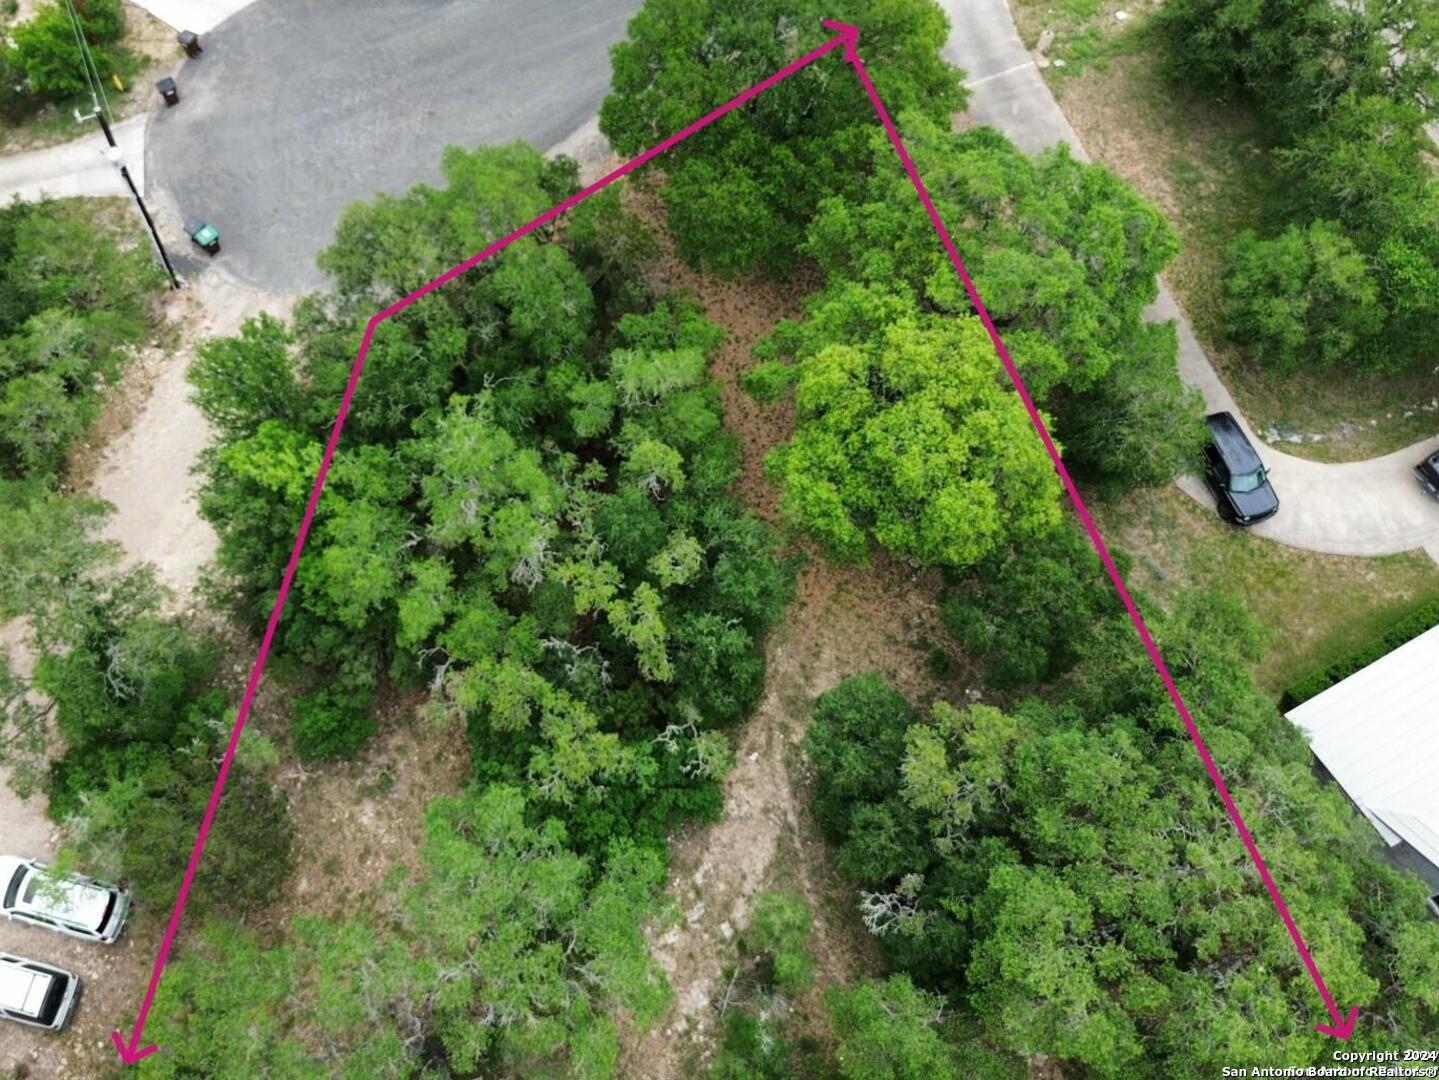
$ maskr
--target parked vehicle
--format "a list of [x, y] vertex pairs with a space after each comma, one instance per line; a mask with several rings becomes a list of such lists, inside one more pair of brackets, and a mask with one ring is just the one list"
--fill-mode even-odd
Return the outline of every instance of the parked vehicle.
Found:
[[1432, 496], [1439, 498], [1439, 450], [1415, 466], [1414, 472], [1421, 486]]
[[1255, 524], [1274, 515], [1279, 508], [1279, 501], [1262, 462], [1249, 439], [1234, 416], [1227, 412], [1217, 412], [1206, 417], [1211, 439], [1205, 448], [1206, 465], [1205, 480], [1217, 498], [1219, 515], [1235, 524], [1246, 526]]
[[131, 898], [128, 891], [81, 876], [53, 874], [42, 863], [13, 856], [0, 856], [0, 911], [10, 919], [50, 929], [86, 940], [111, 943], [119, 937], [128, 913]]
[[0, 952], [0, 1017], [19, 1023], [55, 1031], [62, 1031], [70, 1022], [80, 991], [80, 980], [71, 973], [45, 964]]

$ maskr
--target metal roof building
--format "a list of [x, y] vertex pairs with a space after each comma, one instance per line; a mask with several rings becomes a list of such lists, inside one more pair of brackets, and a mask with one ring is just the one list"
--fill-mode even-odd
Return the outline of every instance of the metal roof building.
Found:
[[1439, 890], [1439, 626], [1415, 638], [1346, 679], [1285, 714], [1306, 735], [1317, 758], [1384, 838], [1398, 860], [1421, 873], [1435, 890]]

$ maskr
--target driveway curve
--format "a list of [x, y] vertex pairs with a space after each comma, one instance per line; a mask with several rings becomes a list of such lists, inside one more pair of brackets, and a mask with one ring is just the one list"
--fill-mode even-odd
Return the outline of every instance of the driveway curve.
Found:
[[151, 186], [160, 187], [182, 216], [206, 218], [220, 230], [224, 249], [219, 260], [228, 274], [262, 289], [281, 293], [319, 288], [326, 282], [313, 260], [331, 239], [339, 213], [349, 202], [440, 180], [439, 161], [443, 146], [500, 143], [520, 138], [549, 149], [593, 117], [608, 86], [610, 44], [620, 39], [640, 0], [257, 0], [204, 35], [204, 54], [184, 62], [176, 74], [182, 102], [152, 115], [146, 149]]
[[[1439, 560], [1439, 504], [1422, 493], [1411, 472], [1412, 466], [1439, 447], [1439, 436], [1383, 457], [1343, 464], [1320, 463], [1286, 454], [1258, 439], [1201, 347], [1167, 284], [1160, 278], [1158, 300], [1145, 313], [1154, 321], [1175, 320], [1178, 329], [1180, 377], [1202, 394], [1208, 411], [1229, 411], [1239, 418], [1271, 471], [1282, 504], [1278, 514], [1251, 531], [1292, 547], [1333, 554], [1375, 556], [1422, 548]], [[1019, 36], [1006, 0], [941, 0], [953, 26], [944, 56], [966, 70], [972, 97], [969, 112], [976, 122], [997, 128], [1029, 153], [1064, 141], [1078, 158], [1090, 160]], [[1201, 479], [1187, 475], [1177, 485], [1197, 501], [1212, 507], [1213, 499]]]

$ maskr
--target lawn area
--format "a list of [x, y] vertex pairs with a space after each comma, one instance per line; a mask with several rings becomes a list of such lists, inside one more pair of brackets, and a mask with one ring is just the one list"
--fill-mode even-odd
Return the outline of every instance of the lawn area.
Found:
[[1439, 430], [1439, 380], [1428, 369], [1396, 376], [1359, 377], [1340, 370], [1272, 377], [1226, 343], [1221, 311], [1223, 250], [1247, 227], [1265, 232], [1265, 209], [1279, 192], [1265, 132], [1251, 110], [1193, 87], [1178, 87], [1163, 76], [1161, 52], [1145, 24], [1144, 9], [1115, 0], [1015, 0], [1014, 13], [1025, 43], [1034, 47], [1046, 31], [1053, 33], [1044, 53], [1052, 62], [1044, 71], [1060, 104], [1092, 157], [1113, 169], [1162, 210], [1181, 236], [1182, 250], [1166, 276], [1196, 332], [1247, 417], [1264, 438], [1297, 455], [1320, 460], [1357, 460], [1402, 448]]
[[1164, 606], [1183, 588], [1213, 589], [1237, 593], [1272, 634], [1268, 650], [1255, 671], [1261, 686], [1275, 697], [1294, 679], [1363, 645], [1416, 605], [1439, 599], [1439, 567], [1421, 551], [1373, 559], [1324, 555], [1290, 548], [1222, 524], [1210, 509], [1197, 505], [1175, 487], [1140, 492], [1118, 505], [1098, 507], [1096, 516], [1107, 541], [1135, 557], [1129, 584]]
[[[119, 122], [144, 112], [156, 100], [153, 82], [168, 70], [180, 54], [173, 29], [136, 5], [125, 2], [125, 33], [119, 44], [122, 90], [107, 80], [105, 87], [114, 121]], [[55, 105], [46, 105], [20, 123], [0, 122], [0, 154], [19, 153], [67, 142], [94, 132], [97, 128], [93, 120], [77, 124], [73, 110], [91, 113], [91, 104], [87, 96]], [[0, 3], [0, 35], [4, 34], [19, 20], [27, 17], [36, 5], [30, 3], [16, 7], [15, 14], [8, 14], [8, 7]]]

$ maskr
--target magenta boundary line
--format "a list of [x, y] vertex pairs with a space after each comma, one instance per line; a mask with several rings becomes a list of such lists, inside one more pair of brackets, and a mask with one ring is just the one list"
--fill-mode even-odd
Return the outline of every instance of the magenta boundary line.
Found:
[[[1108, 550], [1026, 386], [998, 332], [904, 144], [851, 40], [844, 57], [853, 65], [880, 120], [991, 341], [1035, 429], [1156, 670], [1271, 899], [1334, 1023], [1315, 1025], [1318, 1031], [1346, 1040], [1352, 1033], [1359, 1008], [1352, 1006], [1346, 1018], [1330, 992], [1206, 744]], [[842, 24], [825, 22], [826, 27], [839, 28]]]
[[857, 52], [857, 27], [827, 20], [823, 24], [839, 34], [753, 86], [374, 315], [368, 320], [244, 694], [129, 1041], [116, 1030], [110, 1036], [122, 1060], [131, 1066], [159, 1049], [154, 1043], [138, 1049], [164, 971], [263, 670], [376, 329], [382, 322], [530, 233], [798, 71], [843, 45], [845, 58], [854, 67], [971, 300], [1139, 634], [1218, 791], [1310, 975], [1336, 1024], [1317, 1029], [1346, 1039], [1352, 1031], [1358, 1007], [1351, 1008], [1346, 1022], [1327, 988], [1233, 800], [1043, 422], [984, 305]]
[[369, 318], [309, 498], [231, 733], [130, 1039], [126, 1043], [118, 1030], [110, 1036], [123, 1061], [132, 1065], [158, 1049], [153, 1043], [137, 1050], [155, 997], [221, 797], [263, 671], [363, 367], [377, 327], [412, 304], [497, 253], [796, 72], [818, 60], [852, 37], [841, 34], [807, 53], [649, 149], [384, 309]]

